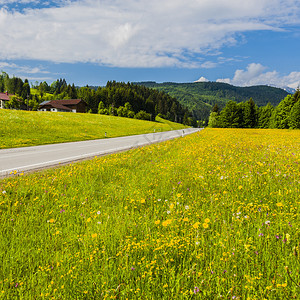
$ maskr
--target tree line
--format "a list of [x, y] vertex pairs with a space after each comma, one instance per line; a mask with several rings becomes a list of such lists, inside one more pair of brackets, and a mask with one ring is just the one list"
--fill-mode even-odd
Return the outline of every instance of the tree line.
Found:
[[32, 110], [37, 110], [41, 102], [48, 100], [81, 99], [87, 103], [87, 112], [92, 113], [96, 113], [140, 119], [153, 120], [158, 116], [171, 121], [181, 123], [192, 126], [197, 126], [197, 122], [192, 116], [191, 112], [177, 101], [178, 100], [164, 92], [131, 83], [108, 81], [105, 87], [76, 87], [67, 83], [65, 79], [58, 79], [49, 85], [47, 82], [35, 82], [31, 90], [27, 78], [24, 82], [21, 78], [14, 77], [10, 78], [4, 71], [0, 76], [0, 92], [7, 92], [15, 95], [8, 104], [8, 108], [20, 108]]
[[219, 109], [218, 105], [215, 105], [210, 113], [208, 125], [210, 127], [225, 128], [267, 128], [290, 129], [300, 129], [300, 92], [299, 89], [292, 95], [288, 95], [275, 107], [269, 103], [265, 106], [258, 107], [251, 98], [247, 101], [239, 103], [230, 100], [222, 110]]

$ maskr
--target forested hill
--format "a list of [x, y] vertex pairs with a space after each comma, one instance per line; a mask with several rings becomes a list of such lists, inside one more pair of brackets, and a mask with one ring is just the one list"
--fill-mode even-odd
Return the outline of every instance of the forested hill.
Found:
[[252, 98], [258, 106], [265, 106], [268, 102], [275, 106], [279, 104], [281, 100], [285, 98], [288, 94], [285, 90], [278, 88], [266, 86], [237, 87], [226, 83], [210, 82], [186, 83], [176, 83], [168, 82], [164, 83], [148, 82], [136, 82], [135, 84], [140, 85], [166, 92], [171, 96], [176, 98], [179, 102], [193, 112], [194, 117], [199, 120], [204, 120], [208, 118], [213, 106], [216, 104], [222, 109], [230, 99], [237, 102], [242, 102]]

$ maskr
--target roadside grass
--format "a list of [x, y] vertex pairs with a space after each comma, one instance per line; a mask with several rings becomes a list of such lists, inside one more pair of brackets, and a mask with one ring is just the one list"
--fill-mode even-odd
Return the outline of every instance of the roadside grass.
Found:
[[153, 122], [110, 116], [91, 114], [40, 112], [33, 112], [10, 110], [1, 110], [0, 111], [0, 149], [18, 147], [31, 146], [55, 143], [78, 141], [105, 138], [105, 131], [108, 137], [114, 137], [131, 135], [148, 133], [156, 131], [164, 131], [180, 129], [187, 127], [181, 124], [170, 122], [157, 117], [157, 122]]
[[233, 299], [299, 299], [300, 269], [299, 259], [300, 247], [299, 215], [300, 151], [300, 131], [241, 129], [206, 129], [196, 134], [154, 145], [34, 174], [10, 178], [0, 181], [0, 215], [1, 221], [0, 258], [2, 262], [0, 269], [0, 298], [5, 299]]

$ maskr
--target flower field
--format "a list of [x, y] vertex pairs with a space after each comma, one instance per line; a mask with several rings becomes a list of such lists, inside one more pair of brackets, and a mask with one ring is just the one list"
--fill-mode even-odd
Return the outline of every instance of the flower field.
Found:
[[103, 157], [53, 170], [0, 180], [0, 205], [1, 227], [0, 254], [0, 299], [242, 299], [299, 299], [300, 279], [299, 185], [300, 181], [300, 132], [283, 130], [234, 129], [206, 129], [196, 134], [119, 154]]
[[140, 120], [110, 116], [93, 114], [65, 113], [19, 111], [15, 110], [0, 109], [0, 149], [7, 148], [30, 146], [57, 143], [79, 141], [104, 138], [124, 136], [139, 134], [149, 133], [161, 131], [175, 130], [187, 127], [181, 124], [168, 121], [157, 117], [156, 122], [152, 122]]

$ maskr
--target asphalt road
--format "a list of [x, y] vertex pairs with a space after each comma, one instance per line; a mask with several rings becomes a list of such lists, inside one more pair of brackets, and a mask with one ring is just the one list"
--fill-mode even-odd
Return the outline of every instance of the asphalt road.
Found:
[[73, 162], [80, 160], [127, 150], [146, 145], [184, 136], [201, 130], [196, 128], [189, 128], [187, 129], [138, 135], [114, 138], [94, 140], [78, 142], [55, 144], [29, 147], [5, 149], [0, 150], [0, 177], [5, 177], [15, 172], [16, 173], [32, 171], [42, 169]]

